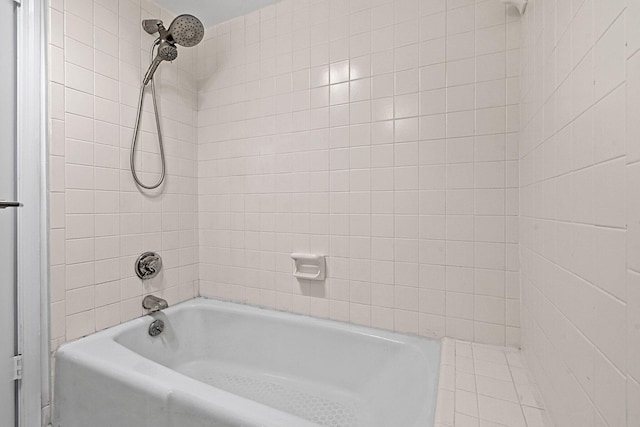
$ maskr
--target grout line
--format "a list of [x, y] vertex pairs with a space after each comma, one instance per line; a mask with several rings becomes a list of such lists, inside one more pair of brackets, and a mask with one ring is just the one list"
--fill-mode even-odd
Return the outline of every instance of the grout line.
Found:
[[[620, 303], [626, 306], [627, 302], [612, 294], [608, 291], [591, 282], [591, 281], [568, 269], [538, 252], [530, 247], [526, 247], [525, 249], [533, 253], [540, 258], [557, 267], [561, 270], [569, 274], [578, 278], [589, 286]], [[546, 294], [540, 291], [549, 302], [554, 307], [573, 325], [573, 322], [566, 316], [564, 312], [551, 301]], [[534, 281], [530, 280], [533, 285], [537, 288], [540, 289]], [[529, 278], [525, 270], [521, 272], [528, 278]], [[582, 332], [575, 324], [574, 327]]]
[[475, 391], [476, 399], [477, 415], [477, 419], [480, 420], [480, 410], [479, 393], [477, 381], [476, 362], [473, 345], [470, 345], [472, 354], [473, 365], [474, 369], [473, 376]]
[[[507, 365], [507, 366], [513, 387], [516, 393], [517, 402], [520, 408], [521, 413], [525, 423], [525, 425], [528, 425], [526, 415], [524, 411], [523, 404], [521, 401], [516, 384], [514, 376], [513, 377], [512, 367], [508, 359], [505, 354], [505, 357]], [[521, 354], [521, 352], [518, 353]]]
[[[508, 325], [507, 294], [507, 273], [507, 248], [507, 233], [508, 229], [507, 220], [507, 207], [508, 205], [507, 200], [508, 196], [507, 191], [508, 185], [507, 166], [507, 153], [508, 151], [506, 145], [508, 142], [505, 135], [504, 165], [505, 164], [503, 177], [505, 190], [504, 189], [503, 210], [505, 218], [504, 225], [504, 240], [505, 242], [503, 258], [504, 256], [504, 266], [505, 274], [503, 280], [503, 284], [504, 306], [503, 310], [504, 320], [504, 335], [503, 340], [506, 346], [508, 343]], [[508, 79], [505, 79], [505, 105], [508, 105]], [[508, 120], [508, 109], [505, 108], [505, 130], [507, 130]], [[508, 26], [505, 24], [505, 49], [508, 35]], [[505, 22], [508, 22], [507, 4], [504, 8]], [[506, 77], [508, 74], [507, 65], [507, 61], [505, 56], [504, 71]], [[518, 160], [518, 173], [520, 170], [520, 163]], [[520, 181], [519, 176], [517, 181]], [[519, 113], [521, 116], [521, 111]]]
[[[447, 213], [447, 200], [448, 178], [447, 170], [449, 153], [447, 141], [448, 137], [447, 133], [449, 116], [446, 112], [448, 111], [449, 72], [449, 61], [446, 43], [449, 27], [448, 12], [449, 8], [446, 4], [443, 12], [445, 41], [444, 58], [444, 98], [445, 124], [444, 135], [445, 133], [444, 148], [445, 155], [444, 162], [444, 188], [440, 191], [444, 191], [444, 259], [443, 263], [444, 289], [444, 335], [447, 336], [448, 325], [447, 304], [447, 297], [448, 293], [447, 278], [448, 277], [447, 270], [448, 261], [447, 256], [447, 230], [449, 223], [449, 219]], [[454, 383], [454, 424], [455, 422], [455, 407], [456, 389]], [[454, 348], [454, 357], [455, 359], [456, 344], [454, 340], [453, 344]], [[454, 358], [454, 372], [456, 370]], [[475, 70], [474, 72], [474, 83], [475, 81]], [[475, 58], [474, 60], [474, 70], [475, 68]], [[474, 57], [475, 55], [475, 46], [474, 48]], [[475, 208], [475, 199], [474, 201], [474, 210]]]

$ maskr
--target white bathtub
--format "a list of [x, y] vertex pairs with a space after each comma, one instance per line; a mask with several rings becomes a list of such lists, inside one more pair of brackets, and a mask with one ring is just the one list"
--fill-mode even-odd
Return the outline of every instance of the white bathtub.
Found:
[[152, 317], [146, 316], [63, 346], [56, 354], [55, 406], [54, 427], [284, 427], [433, 427], [441, 342], [329, 321], [206, 299], [195, 299], [151, 316], [165, 321], [165, 331], [155, 338], [147, 334]]

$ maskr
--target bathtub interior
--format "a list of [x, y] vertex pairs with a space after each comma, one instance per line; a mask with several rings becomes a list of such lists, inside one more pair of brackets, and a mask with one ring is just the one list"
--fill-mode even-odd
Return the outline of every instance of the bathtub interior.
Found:
[[194, 302], [189, 309], [177, 310], [169, 314], [157, 313], [152, 316], [165, 321], [165, 330], [159, 337], [151, 337], [144, 328], [125, 329], [113, 337], [115, 342], [145, 358], [198, 381], [324, 426], [428, 426], [433, 418], [440, 352], [438, 341], [404, 336], [304, 317], [253, 308], [208, 301]]

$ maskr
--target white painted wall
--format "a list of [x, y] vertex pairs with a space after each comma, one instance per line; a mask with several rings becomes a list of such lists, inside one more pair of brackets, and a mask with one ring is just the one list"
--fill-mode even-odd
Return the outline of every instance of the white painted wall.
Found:
[[[201, 294], [377, 327], [432, 336], [450, 336], [489, 343], [519, 345], [518, 223], [519, 37], [519, 19], [497, 1], [381, 0], [330, 1], [287, 0], [209, 29], [199, 52], [199, 86], [198, 149]], [[328, 280], [320, 284], [298, 283], [292, 276], [291, 252], [316, 252], [328, 255]]]
[[523, 333], [522, 344], [556, 425], [564, 427], [634, 427], [640, 425], [640, 207], [637, 201], [640, 193], [640, 132], [638, 116], [640, 107], [640, 2], [633, 0], [576, 0], [572, 1], [532, 0], [523, 20], [521, 186], [521, 234]]

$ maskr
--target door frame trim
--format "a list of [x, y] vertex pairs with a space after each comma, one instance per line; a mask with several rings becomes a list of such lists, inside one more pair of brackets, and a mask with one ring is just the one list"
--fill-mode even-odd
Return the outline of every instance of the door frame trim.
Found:
[[23, 377], [18, 383], [18, 427], [48, 426], [50, 422], [49, 302], [48, 281], [48, 255], [47, 128], [47, 31], [46, 21], [48, 0], [22, 0], [17, 7], [17, 198], [24, 205], [17, 210], [17, 233], [19, 237], [17, 243], [17, 321], [18, 351], [23, 357]]

